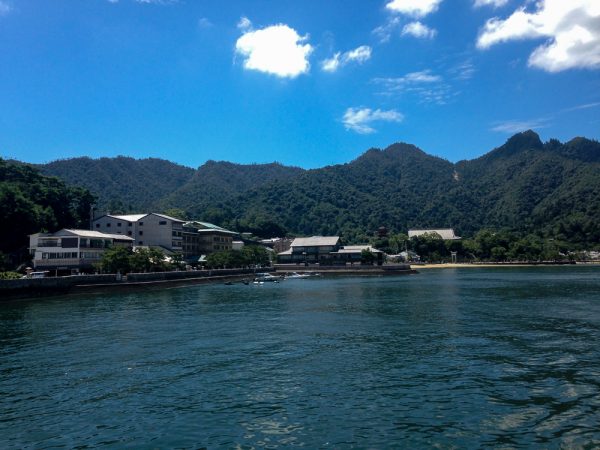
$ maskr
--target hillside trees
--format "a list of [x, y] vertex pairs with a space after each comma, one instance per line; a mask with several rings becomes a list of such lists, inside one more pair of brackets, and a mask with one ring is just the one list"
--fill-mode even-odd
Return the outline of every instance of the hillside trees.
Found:
[[0, 159], [0, 252], [10, 255], [11, 265], [17, 264], [27, 259], [27, 248], [28, 240], [27, 235], [42, 231], [54, 231], [61, 228], [87, 228], [89, 223], [89, 212], [95, 198], [90, 192], [85, 189], [76, 187], [69, 187], [57, 178], [43, 176], [35, 169], [29, 166]]

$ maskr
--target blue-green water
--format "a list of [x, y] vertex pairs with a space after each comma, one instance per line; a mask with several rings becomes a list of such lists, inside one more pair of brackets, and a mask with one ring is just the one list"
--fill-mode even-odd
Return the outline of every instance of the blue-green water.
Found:
[[66, 297], [0, 304], [0, 448], [82, 448], [88, 446], [171, 448], [231, 447], [250, 448], [303, 446], [307, 448], [479, 448], [483, 447], [600, 448], [600, 267], [429, 270], [413, 276], [374, 278], [329, 278], [286, 281], [280, 284], [195, 286], [135, 294]]

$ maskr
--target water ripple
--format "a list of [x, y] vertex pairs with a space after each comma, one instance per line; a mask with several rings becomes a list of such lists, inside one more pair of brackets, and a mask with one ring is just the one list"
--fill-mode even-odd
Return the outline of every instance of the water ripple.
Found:
[[98, 447], [207, 448], [220, 447], [245, 448], [485, 448], [600, 448], [600, 280], [596, 268], [553, 268], [428, 271], [412, 277], [318, 279], [264, 286], [198, 286], [135, 294], [61, 298], [0, 304], [0, 448]]

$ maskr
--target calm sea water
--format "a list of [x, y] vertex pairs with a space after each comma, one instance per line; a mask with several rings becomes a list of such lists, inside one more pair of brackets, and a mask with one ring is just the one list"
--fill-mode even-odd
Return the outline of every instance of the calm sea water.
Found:
[[80, 448], [89, 447], [210, 448], [221, 447], [258, 448], [303, 446], [307, 448], [488, 448], [600, 448], [600, 267], [429, 270], [413, 276], [374, 278], [327, 278], [286, 281], [280, 284], [191, 286], [147, 293], [66, 297], [0, 304], [0, 448]]

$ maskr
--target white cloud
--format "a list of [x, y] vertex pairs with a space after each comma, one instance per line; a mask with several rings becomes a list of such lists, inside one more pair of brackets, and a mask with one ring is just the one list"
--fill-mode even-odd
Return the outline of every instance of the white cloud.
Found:
[[529, 57], [528, 65], [552, 72], [575, 68], [600, 68], [600, 0], [539, 0], [535, 5], [535, 12], [527, 12], [525, 7], [521, 7], [506, 19], [492, 18], [486, 22], [477, 40], [477, 48], [487, 49], [494, 45], [511, 40], [542, 38], [548, 39], [544, 44], [536, 48]]
[[396, 96], [404, 94], [412, 95], [417, 97], [421, 103], [433, 103], [443, 105], [447, 103], [450, 99], [458, 94], [450, 85], [445, 82], [441, 76], [433, 74], [429, 69], [422, 71], [409, 73], [401, 77], [389, 78], [376, 78], [372, 80], [373, 83], [383, 87], [383, 91], [378, 94], [388, 96]]
[[374, 133], [376, 130], [370, 125], [374, 122], [382, 121], [387, 122], [393, 122], [398, 123], [403, 121], [404, 117], [401, 113], [395, 110], [389, 110], [385, 111], [379, 109], [373, 110], [369, 108], [348, 108], [345, 113], [342, 120], [347, 130], [351, 130], [361, 134], [367, 134]]
[[403, 27], [401, 35], [409, 35], [413, 36], [417, 38], [423, 38], [430, 39], [434, 37], [438, 32], [434, 29], [430, 28], [423, 24], [419, 21], [415, 21], [407, 24]]
[[345, 57], [348, 61], [352, 61], [362, 63], [370, 59], [372, 51], [371, 47], [363, 45], [355, 49], [345, 53]]
[[448, 73], [456, 80], [467, 80], [471, 79], [476, 71], [476, 69], [471, 59], [466, 60], [461, 62], [453, 66], [448, 69]]
[[246, 17], [241, 17], [238, 23], [237, 24], [237, 28], [245, 32], [252, 29], [252, 24], [250, 20]]
[[536, 129], [543, 128], [547, 126], [546, 119], [534, 119], [530, 120], [512, 120], [501, 122], [496, 122], [491, 129], [493, 131], [506, 133], [513, 134], [524, 131], [532, 129]]
[[399, 17], [391, 17], [385, 24], [378, 27], [373, 30], [372, 33], [379, 37], [380, 42], [384, 43], [389, 41], [394, 30], [400, 26], [402, 21]]
[[416, 17], [423, 17], [437, 10], [442, 0], [393, 0], [386, 4], [386, 8], [394, 12]]
[[[140, 3], [147, 4], [166, 5], [173, 4], [178, 2], [178, 0], [135, 0], [135, 2]], [[113, 0], [108, 0], [111, 1]]]
[[[244, 68], [267, 73], [277, 76], [293, 78], [309, 71], [310, 66], [308, 58], [314, 48], [306, 42], [309, 36], [301, 36], [292, 28], [284, 24], [278, 24], [254, 31], [250, 28], [236, 41], [236, 52], [244, 57]], [[243, 25], [251, 25], [248, 20], [246, 24], [239, 22]]]
[[321, 62], [321, 67], [323, 71], [330, 72], [334, 72], [338, 69], [341, 64], [341, 52], [336, 52], [333, 56], [333, 57], [326, 59]]
[[12, 7], [6, 2], [0, 0], [0, 16], [3, 16], [8, 14], [12, 11]]
[[372, 51], [371, 47], [367, 46], [361, 46], [353, 50], [348, 51], [344, 53], [338, 52], [334, 54], [332, 58], [326, 59], [321, 62], [322, 71], [333, 72], [349, 63], [354, 62], [361, 64], [370, 59]]
[[197, 21], [198, 28], [203, 29], [211, 28], [213, 25], [211, 21], [207, 18], [206, 17], [202, 17]]
[[495, 8], [501, 7], [507, 4], [509, 0], [474, 0], [474, 7], [492, 6]]

